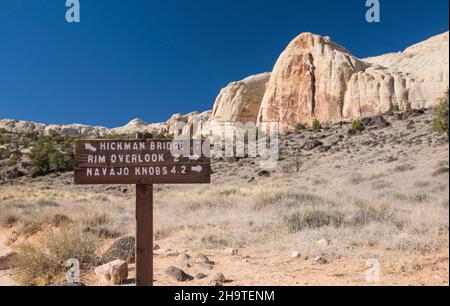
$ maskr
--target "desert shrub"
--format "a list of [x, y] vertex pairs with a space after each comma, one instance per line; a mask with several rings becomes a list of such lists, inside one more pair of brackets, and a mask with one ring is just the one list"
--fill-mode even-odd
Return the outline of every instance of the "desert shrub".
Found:
[[13, 152], [9, 150], [4, 148], [0, 148], [0, 160], [9, 158], [13, 153]]
[[117, 238], [121, 236], [121, 231], [117, 230], [113, 223], [108, 215], [104, 214], [96, 214], [86, 219], [82, 220], [82, 230], [83, 232], [92, 234], [98, 237], [107, 239], [112, 238]]
[[110, 219], [108, 215], [104, 214], [94, 214], [94, 215], [86, 219], [82, 220], [83, 225], [91, 227], [96, 227], [106, 225], [110, 222]]
[[405, 163], [407, 164], [402, 164], [398, 166], [397, 165], [394, 169], [394, 172], [405, 172], [410, 171], [415, 169], [416, 168], [412, 165]]
[[441, 134], [446, 133], [448, 137], [449, 135], [449, 92], [447, 91], [445, 95], [440, 101], [440, 102], [434, 109], [435, 114], [435, 118], [433, 121], [433, 126], [432, 130]]
[[312, 129], [316, 131], [321, 130], [323, 128], [321, 123], [318, 119], [314, 119], [314, 120], [312, 124]]
[[306, 129], [307, 128], [305, 124], [301, 123], [297, 123], [296, 125], [295, 123], [295, 127], [294, 125], [296, 131], [301, 131]]
[[284, 173], [289, 174], [297, 173], [300, 172], [303, 162], [300, 156], [296, 155], [294, 158], [285, 164], [282, 165], [282, 169]]
[[392, 247], [395, 249], [404, 253], [430, 253], [435, 252], [439, 249], [439, 245], [436, 241], [419, 237], [413, 236], [402, 236], [392, 241]]
[[32, 175], [37, 176], [45, 175], [53, 171], [69, 171], [73, 170], [73, 153], [70, 146], [67, 143], [63, 145], [61, 149], [58, 149], [54, 144], [51, 138], [41, 138], [32, 149], [30, 153], [30, 157], [32, 166], [32, 170], [31, 171]]
[[48, 257], [47, 251], [43, 245], [35, 243], [35, 244], [28, 243], [19, 247], [18, 252], [18, 257], [16, 265], [16, 275], [18, 281], [25, 285], [46, 285], [54, 281], [57, 276], [61, 278], [61, 270], [57, 261], [52, 257]]
[[1, 211], [0, 209], [0, 226], [3, 227], [10, 227], [15, 225], [19, 222], [20, 218], [17, 212], [14, 212], [6, 209], [2, 209]]
[[39, 218], [26, 217], [28, 218], [23, 218], [21, 225], [18, 231], [21, 234], [25, 236], [29, 236], [33, 235], [42, 230], [43, 225], [43, 221]]
[[360, 119], [356, 119], [352, 121], [352, 125], [351, 127], [353, 131], [359, 131], [364, 129], [364, 124]]
[[351, 174], [350, 180], [351, 184], [356, 185], [358, 185], [364, 182], [365, 179], [364, 178], [361, 173], [356, 172]]
[[106, 239], [110, 239], [119, 238], [122, 234], [121, 232], [117, 230], [107, 226], [93, 227], [87, 226], [83, 228], [83, 232], [92, 234], [98, 237], [99, 238]]
[[12, 153], [6, 163], [7, 166], [10, 167], [15, 166], [19, 161], [21, 157], [21, 154], [19, 152], [16, 152]]
[[308, 204], [325, 204], [325, 200], [315, 195], [308, 193], [298, 192], [276, 191], [263, 191], [255, 195], [255, 203], [254, 208], [259, 210], [260, 209], [272, 205], [287, 206], [289, 207], [294, 206], [298, 206]]
[[2, 129], [0, 132], [0, 145], [9, 144], [11, 141], [11, 136], [9, 134], [6, 130]]
[[65, 265], [67, 260], [71, 259], [75, 259], [79, 261], [81, 267], [85, 268], [94, 267], [100, 262], [99, 258], [96, 254], [102, 241], [92, 234], [82, 232], [77, 228], [64, 228], [59, 232], [53, 233], [48, 235], [39, 241], [31, 243], [26, 243], [20, 246], [18, 250], [18, 259], [16, 267], [16, 274], [19, 281], [24, 284], [29, 285], [45, 285], [56, 282], [62, 279], [67, 269]]
[[350, 216], [346, 221], [347, 225], [357, 226], [362, 225], [368, 224], [374, 222], [383, 223], [381, 224], [390, 223], [396, 223], [396, 216], [395, 212], [387, 205], [382, 205], [378, 206], [370, 205], [363, 203], [357, 203], [356, 205], [357, 211]]
[[293, 233], [298, 232], [304, 229], [315, 229], [324, 227], [329, 226], [340, 227], [344, 220], [344, 214], [341, 212], [334, 209], [303, 208], [296, 212], [289, 215], [285, 215], [282, 219], [282, 225], [288, 232]]
[[203, 247], [210, 249], [216, 249], [224, 247], [229, 246], [229, 242], [225, 239], [216, 235], [212, 234], [209, 234], [202, 236], [200, 240]]
[[67, 224], [72, 222], [71, 218], [66, 215], [62, 214], [57, 214], [53, 215], [51, 222], [54, 225], [59, 226]]
[[34, 203], [37, 207], [41, 207], [43, 208], [48, 207], [52, 208], [57, 207], [59, 207], [59, 204], [55, 202], [46, 200], [40, 200]]

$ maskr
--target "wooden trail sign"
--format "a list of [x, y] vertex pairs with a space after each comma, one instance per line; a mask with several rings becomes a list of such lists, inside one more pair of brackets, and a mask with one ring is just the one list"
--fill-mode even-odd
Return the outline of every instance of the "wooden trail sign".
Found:
[[209, 158], [202, 156], [209, 155], [209, 142], [193, 141], [148, 139], [140, 134], [136, 140], [80, 140], [75, 143], [75, 184], [136, 184], [136, 285], [141, 286], [153, 286], [153, 184], [189, 184], [210, 183], [211, 164]]

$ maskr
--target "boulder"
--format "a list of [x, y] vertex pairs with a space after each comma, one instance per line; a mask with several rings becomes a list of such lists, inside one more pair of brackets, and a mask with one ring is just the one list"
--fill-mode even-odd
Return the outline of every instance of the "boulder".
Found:
[[131, 236], [127, 237], [123, 237], [116, 240], [107, 251], [103, 254], [102, 259], [103, 262], [109, 262], [118, 259], [125, 261], [132, 264], [135, 260], [135, 238]]
[[179, 282], [184, 282], [193, 280], [193, 277], [189, 275], [182, 270], [178, 268], [171, 266], [173, 267], [170, 267], [165, 270], [165, 274], [172, 278], [173, 279]]
[[108, 283], [112, 285], [119, 285], [123, 283], [127, 279], [128, 275], [128, 265], [126, 261], [120, 260], [116, 260], [101, 266], [95, 267], [95, 272], [97, 276], [101, 282]]

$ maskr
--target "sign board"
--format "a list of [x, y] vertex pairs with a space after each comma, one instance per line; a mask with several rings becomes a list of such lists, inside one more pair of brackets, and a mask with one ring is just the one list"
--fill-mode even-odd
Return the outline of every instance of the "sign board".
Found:
[[[76, 142], [75, 153], [75, 184], [189, 184], [210, 183], [210, 174], [211, 170], [210, 159], [202, 156], [201, 152], [198, 147], [205, 143], [200, 142], [173, 140], [159, 140], [150, 139], [146, 140], [84, 140]], [[176, 155], [174, 151], [186, 153]], [[194, 154], [195, 150], [200, 152], [200, 154]]]
[[74, 176], [75, 184], [136, 184], [136, 285], [141, 286], [153, 286], [153, 184], [189, 184], [210, 183], [211, 164], [210, 159], [204, 156], [209, 156], [209, 143], [195, 140], [167, 140], [145, 139], [145, 136], [138, 136], [136, 140], [80, 140], [75, 143], [75, 171]]

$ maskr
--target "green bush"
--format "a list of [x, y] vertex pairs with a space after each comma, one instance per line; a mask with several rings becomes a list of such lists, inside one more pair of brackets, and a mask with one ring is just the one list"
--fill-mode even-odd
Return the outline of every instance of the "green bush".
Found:
[[447, 91], [445, 95], [440, 101], [440, 102], [434, 109], [435, 114], [435, 118], [433, 122], [433, 126], [432, 130], [441, 134], [446, 133], [448, 137], [449, 135], [449, 92]]
[[295, 130], [297, 131], [301, 131], [306, 129], [306, 125], [302, 123], [299, 123], [295, 124]]
[[0, 148], [0, 160], [9, 158], [9, 157], [14, 153], [7, 149], [1, 148]]
[[21, 157], [21, 154], [17, 152], [13, 152], [15, 153], [12, 153], [6, 163], [7, 166], [10, 167], [15, 166], [19, 161]]
[[359, 131], [364, 129], [364, 124], [360, 119], [356, 119], [352, 121], [352, 130], [355, 131]]
[[322, 129], [323, 128], [321, 123], [318, 119], [314, 119], [313, 124], [312, 122], [312, 126], [313, 130], [317, 131]]
[[69, 171], [73, 170], [73, 163], [74, 155], [73, 157], [72, 147], [70, 142], [66, 142], [60, 143], [60, 148], [57, 148], [51, 139], [52, 138], [40, 138], [30, 153], [30, 157], [32, 166], [31, 174], [34, 176], [38, 176], [45, 175], [53, 171]]

